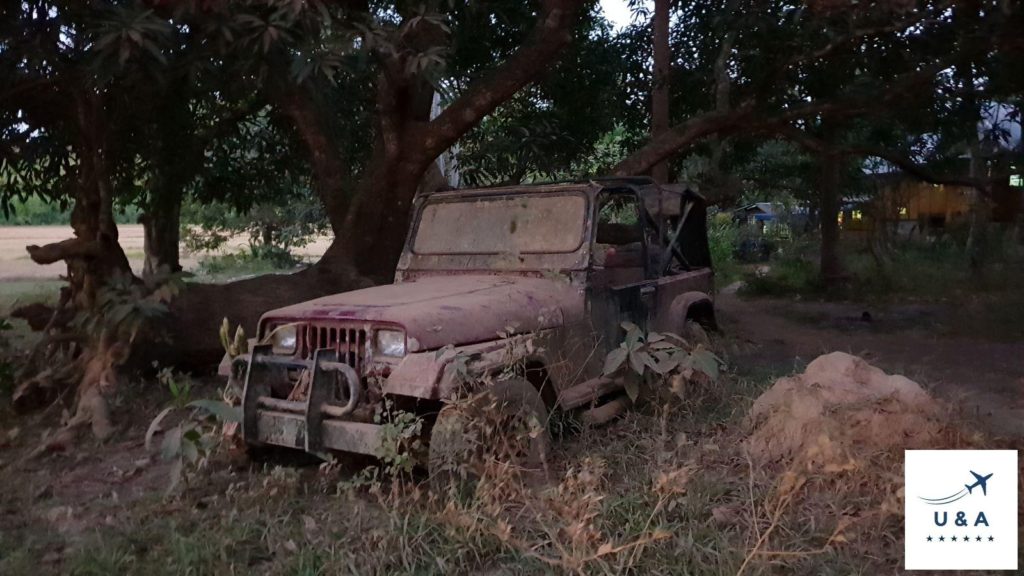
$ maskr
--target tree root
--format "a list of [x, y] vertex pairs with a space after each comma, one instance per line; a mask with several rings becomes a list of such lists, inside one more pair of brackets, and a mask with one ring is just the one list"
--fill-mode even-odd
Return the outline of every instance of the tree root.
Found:
[[111, 422], [109, 406], [107, 399], [117, 387], [120, 379], [118, 369], [127, 359], [129, 346], [121, 342], [99, 347], [96, 351], [88, 350], [75, 360], [58, 369], [47, 369], [18, 388], [26, 394], [32, 389], [47, 389], [57, 393], [59, 386], [58, 375], [62, 377], [64, 390], [68, 390], [75, 378], [65, 378], [70, 374], [81, 374], [76, 387], [75, 411], [65, 422], [62, 428], [46, 439], [31, 455], [36, 456], [47, 453], [66, 451], [75, 441], [82, 429], [89, 427], [96, 440], [105, 441], [116, 431]]

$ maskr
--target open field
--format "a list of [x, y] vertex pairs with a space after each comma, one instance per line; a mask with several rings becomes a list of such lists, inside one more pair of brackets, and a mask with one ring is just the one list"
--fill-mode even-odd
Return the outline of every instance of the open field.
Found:
[[[63, 240], [72, 236], [70, 227], [56, 226], [0, 226], [0, 280], [55, 279], [65, 272], [65, 266], [60, 263], [43, 266], [32, 262], [24, 248], [29, 245], [42, 245]], [[144, 238], [142, 225], [118, 225], [119, 241], [129, 260], [133, 269], [137, 273], [141, 272], [143, 261]], [[322, 237], [309, 244], [294, 251], [297, 256], [314, 258], [324, 253], [330, 241], [328, 237]], [[247, 237], [239, 236], [228, 241], [225, 247], [216, 252], [220, 254], [242, 250], [247, 246]], [[209, 253], [183, 253], [182, 264], [186, 271], [194, 270], [202, 257]]]

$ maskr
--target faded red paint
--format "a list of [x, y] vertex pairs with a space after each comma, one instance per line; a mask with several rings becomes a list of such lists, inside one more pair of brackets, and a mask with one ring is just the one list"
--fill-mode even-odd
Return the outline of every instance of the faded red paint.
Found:
[[448, 275], [423, 278], [415, 281], [369, 288], [325, 297], [276, 310], [265, 315], [263, 323], [311, 320], [355, 322], [368, 322], [377, 325], [396, 325], [405, 328], [409, 353], [439, 348], [448, 344], [469, 344], [498, 338], [498, 333], [513, 325], [517, 332], [529, 332], [562, 326], [566, 316], [575, 319], [583, 318], [584, 291], [561, 280], [518, 276]]
[[[457, 372], [465, 365], [475, 381], [486, 381], [513, 365], [541, 367], [546, 377], [535, 383], [555, 406], [581, 410], [598, 397], [621, 392], [621, 382], [601, 377], [604, 355], [618, 344], [624, 319], [654, 330], [677, 331], [693, 309], [711, 315], [711, 279], [702, 200], [696, 194], [633, 180], [441, 192], [417, 198], [408, 243], [399, 262], [394, 284], [337, 294], [267, 312], [261, 320], [257, 340], [265, 339], [272, 326], [296, 324], [296, 352], [284, 356], [264, 344], [259, 361], [251, 365], [247, 376], [261, 374], [243, 396], [252, 408], [243, 413], [247, 440], [310, 449], [312, 444], [331, 449], [373, 453], [380, 430], [370, 419], [383, 395], [420, 400], [443, 400], [465, 391], [465, 382]], [[333, 377], [320, 378], [331, 361], [352, 368], [364, 393], [361, 407], [342, 418], [332, 417], [341, 399], [335, 397]], [[311, 372], [319, 401], [297, 401], [267, 383], [296, 382]], [[375, 349], [379, 330], [402, 330], [405, 335], [405, 356], [386, 356]], [[639, 217], [625, 223], [605, 217], [601, 207], [617, 207], [626, 196]], [[473, 221], [474, 209], [490, 206], [486, 219]], [[684, 226], [691, 211], [700, 216]], [[423, 253], [416, 253], [417, 238], [422, 242]], [[492, 233], [477, 243], [472, 236]], [[289, 406], [289, 411], [274, 410], [274, 406]], [[454, 217], [461, 225], [446, 225]], [[445, 211], [431, 208], [445, 203]]]

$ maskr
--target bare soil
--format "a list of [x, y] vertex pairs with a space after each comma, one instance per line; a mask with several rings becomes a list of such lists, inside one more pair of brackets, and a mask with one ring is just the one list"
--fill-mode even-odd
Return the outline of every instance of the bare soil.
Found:
[[[247, 563], [266, 562], [270, 540], [291, 543], [287, 538], [267, 539], [259, 530], [301, 533], [310, 524], [329, 526], [328, 519], [317, 516], [327, 510], [347, 515], [352, 506], [365, 507], [359, 500], [323, 509], [316, 496], [303, 488], [284, 499], [263, 496], [276, 491], [277, 472], [260, 468], [237, 470], [222, 463], [182, 500], [164, 500], [163, 493], [169, 482], [169, 465], [143, 446], [146, 428], [152, 418], [169, 401], [168, 392], [150, 381], [126, 386], [125, 397], [114, 404], [114, 421], [121, 427], [109, 443], [86, 440], [69, 452], [26, 457], [59, 418], [53, 413], [15, 419], [0, 408], [0, 569], [32, 566], [42, 572], [88, 572], [82, 555], [96, 545], [97, 535], [121, 534], [118, 547], [98, 549], [96, 554], [133, 553], [152, 548], [154, 557], [165, 554], [169, 535], [178, 530], [206, 530], [187, 542], [196, 550], [208, 541], [218, 542], [218, 553], [233, 562], [240, 549], [253, 550]], [[837, 350], [855, 354], [891, 374], [902, 374], [921, 384], [931, 395], [960, 407], [961, 415], [1016, 443], [1024, 436], [1024, 341], [993, 341], [985, 331], [937, 329], [949, 315], [949, 305], [898, 305], [880, 309], [857, 304], [769, 299], [745, 299], [725, 293], [716, 302], [723, 331], [723, 355], [741, 379], [763, 381], [804, 371], [808, 362], [822, 354]], [[623, 451], [615, 475], [624, 462], [638, 479], [629, 478], [630, 487], [646, 482], [646, 474], [663, 447], [661, 440], [642, 450], [652, 439], [637, 439], [637, 425], [646, 417], [634, 414], [600, 432], [601, 443], [615, 441], [635, 448]], [[572, 463], [588, 455], [584, 439], [571, 439], [558, 448]], [[698, 429], [675, 438], [678, 445], [699, 451], [719, 448], [705, 444]], [[686, 527], [706, 524], [706, 512], [695, 499], [693, 518], [685, 517]], [[211, 380], [193, 392], [196, 397], [215, 397], [218, 383]], [[27, 556], [4, 563], [3, 554], [25, 549]], [[299, 558], [304, 551], [282, 550], [273, 558]], [[224, 509], [237, 492], [252, 498]], [[316, 468], [304, 468], [301, 475], [319, 483]], [[235, 505], [247, 515], [244, 523], [233, 519]], [[379, 512], [367, 512], [370, 524], [382, 523]], [[257, 571], [297, 573], [292, 564], [286, 569]], [[382, 534], [400, 530], [396, 526], [382, 525]], [[123, 566], [116, 556], [103, 566]], [[630, 502], [637, 496], [628, 492], [621, 501]], [[708, 501], [713, 503], [726, 498], [720, 494]]]
[[[0, 226], [0, 280], [31, 279], [54, 279], [65, 273], [65, 266], [60, 263], [43, 266], [37, 264], [30, 260], [25, 249], [28, 245], [42, 245], [63, 240], [72, 236], [72, 228], [63, 226]], [[144, 245], [143, 226], [137, 225], [118, 225], [119, 241], [128, 258], [133, 270], [137, 273], [141, 273], [143, 263]], [[294, 251], [297, 256], [316, 257], [322, 255], [330, 243], [330, 237], [320, 237], [313, 242]], [[235, 252], [245, 248], [248, 239], [244, 235], [232, 238], [217, 253]], [[188, 253], [182, 252], [182, 266], [187, 270], [194, 270], [200, 259], [208, 253]]]
[[999, 341], [991, 339], [984, 326], [972, 326], [969, 332], [944, 328], [945, 319], [954, 317], [953, 308], [959, 303], [894, 305], [881, 309], [854, 303], [815, 302], [775, 299], [746, 299], [734, 294], [721, 294], [716, 303], [723, 329], [728, 335], [730, 359], [741, 372], [779, 376], [802, 370], [806, 363], [824, 353], [842, 351], [861, 357], [891, 374], [901, 374], [921, 384], [935, 396], [958, 407], [962, 416], [978, 420], [978, 424], [992, 433], [1014, 438], [1024, 438], [1024, 341]]

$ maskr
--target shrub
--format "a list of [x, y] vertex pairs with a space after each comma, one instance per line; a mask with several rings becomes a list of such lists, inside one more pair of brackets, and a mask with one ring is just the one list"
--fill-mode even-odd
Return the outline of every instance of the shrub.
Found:
[[713, 266], [715, 270], [716, 277], [721, 285], [727, 285], [739, 277], [740, 273], [739, 265], [736, 260], [735, 253], [739, 237], [739, 229], [727, 214], [717, 214], [709, 220], [708, 235], [709, 248]]
[[778, 296], [800, 294], [815, 294], [823, 292], [823, 288], [817, 266], [806, 259], [793, 257], [784, 257], [772, 263], [766, 273], [757, 272], [747, 278], [742, 289], [743, 294], [770, 296]]
[[269, 245], [257, 245], [237, 252], [210, 256], [203, 259], [199, 262], [199, 274], [214, 275], [235, 274], [240, 275], [261, 273], [274, 270], [283, 270], [295, 268], [303, 262], [285, 248]]

